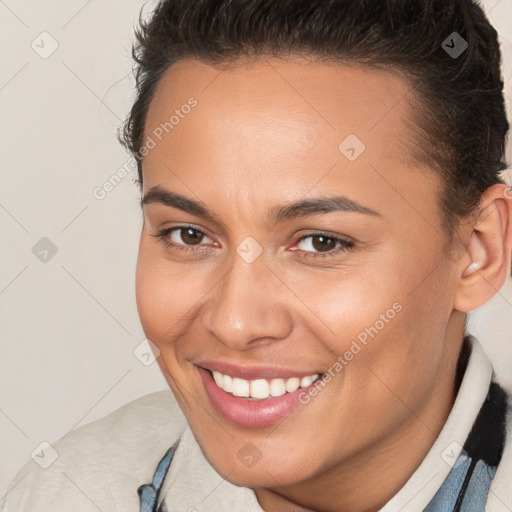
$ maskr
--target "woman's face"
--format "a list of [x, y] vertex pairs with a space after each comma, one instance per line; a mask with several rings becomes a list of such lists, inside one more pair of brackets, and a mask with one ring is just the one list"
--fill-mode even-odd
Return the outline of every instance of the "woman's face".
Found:
[[[295, 484], [327, 474], [348, 477], [358, 466], [371, 480], [371, 469], [394, 454], [398, 460], [412, 459], [419, 464], [441, 427], [453, 400], [453, 375], [464, 327], [463, 315], [452, 310], [458, 263], [446, 257], [438, 201], [440, 186], [435, 172], [414, 163], [407, 153], [410, 90], [405, 82], [394, 75], [378, 70], [273, 59], [223, 71], [191, 59], [172, 65], [159, 83], [148, 112], [145, 137], [147, 152], [143, 165], [144, 219], [137, 270], [137, 303], [145, 334], [160, 350], [158, 362], [206, 457], [221, 475], [239, 486], [258, 487]], [[237, 379], [234, 394], [250, 392], [280, 395], [253, 400], [221, 390], [203, 366]], [[327, 373], [330, 378], [295, 390], [298, 377]], [[221, 377], [223, 385], [229, 386], [230, 377]]]

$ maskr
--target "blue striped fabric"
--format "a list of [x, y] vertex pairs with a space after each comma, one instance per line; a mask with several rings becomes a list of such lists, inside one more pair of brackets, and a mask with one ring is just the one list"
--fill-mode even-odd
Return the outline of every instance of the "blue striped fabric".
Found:
[[505, 426], [507, 405], [505, 392], [497, 383], [491, 383], [486, 399], [479, 412], [472, 429], [464, 445], [463, 450], [443, 484], [424, 511], [425, 512], [484, 512], [490, 487], [502, 455], [505, 436]]
[[174, 455], [177, 444], [175, 444], [169, 449], [159, 463], [156, 469], [151, 484], [144, 484], [138, 487], [137, 492], [139, 496], [140, 504], [140, 512], [157, 512], [156, 509], [157, 502], [160, 490]]

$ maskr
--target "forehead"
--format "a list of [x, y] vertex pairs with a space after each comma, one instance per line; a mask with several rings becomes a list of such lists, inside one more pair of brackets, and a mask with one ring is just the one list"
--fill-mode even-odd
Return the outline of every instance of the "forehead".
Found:
[[[212, 180], [227, 193], [234, 188], [234, 183], [246, 190], [271, 186], [274, 191], [281, 187], [280, 199], [289, 194], [291, 198], [315, 186], [319, 192], [333, 188], [351, 190], [356, 199], [381, 195], [406, 196], [431, 212], [433, 196], [424, 192], [416, 198], [409, 195], [419, 185], [435, 190], [438, 185], [437, 177], [431, 170], [414, 161], [408, 148], [412, 140], [411, 132], [414, 92], [400, 74], [370, 67], [312, 62], [297, 58], [289, 59], [269, 58], [263, 61], [239, 63], [234, 67], [218, 68], [193, 59], [181, 61], [170, 67], [159, 82], [149, 108], [146, 120], [145, 136], [155, 139], [155, 146], [144, 159], [144, 188], [170, 183], [179, 185], [185, 175], [188, 187], [205, 188], [205, 177]], [[349, 159], [346, 152], [352, 146], [359, 155], [355, 160]], [[413, 170], [423, 170], [420, 185], [418, 173]], [[189, 108], [192, 99], [196, 106]]]
[[[192, 59], [182, 60], [170, 66], [159, 81], [147, 118], [149, 125], [160, 120], [158, 113], [167, 114], [188, 97], [193, 96], [202, 100], [202, 110], [212, 113], [215, 107], [226, 112], [226, 107], [237, 110], [238, 115], [244, 110], [287, 109], [325, 123], [326, 128], [333, 130], [345, 128], [362, 131], [372, 130], [393, 111], [397, 115], [408, 113], [406, 97], [410, 94], [410, 84], [397, 72], [350, 64], [313, 62], [297, 56], [289, 59], [271, 58], [237, 62], [230, 66], [217, 67]], [[359, 111], [363, 105], [370, 115], [363, 117]]]
[[[233, 66], [220, 68], [192, 59], [183, 60], [171, 66], [159, 81], [148, 110], [145, 129], [146, 135], [150, 135], [156, 129], [159, 136], [170, 143], [193, 133], [193, 137], [199, 144], [201, 137], [208, 135], [211, 143], [209, 150], [214, 152], [216, 139], [225, 139], [229, 130], [231, 139], [235, 133], [247, 143], [252, 139], [257, 144], [264, 143], [266, 152], [275, 157], [290, 144], [303, 146], [306, 151], [314, 146], [339, 150], [339, 144], [352, 133], [370, 150], [381, 153], [375, 156], [398, 159], [410, 163], [411, 155], [406, 149], [412, 138], [411, 130], [413, 109], [409, 102], [415, 96], [409, 84], [400, 74], [375, 68], [344, 64], [312, 62], [300, 57], [294, 57], [289, 60], [274, 58], [261, 59], [254, 62], [242, 61]], [[191, 114], [181, 110], [193, 97], [199, 104]], [[160, 136], [158, 131], [159, 127], [169, 127]]]

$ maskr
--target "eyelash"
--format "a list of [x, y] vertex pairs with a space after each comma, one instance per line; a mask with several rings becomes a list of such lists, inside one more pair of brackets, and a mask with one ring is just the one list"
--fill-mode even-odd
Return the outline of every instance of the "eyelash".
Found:
[[[334, 257], [337, 253], [350, 251], [355, 248], [355, 244], [352, 242], [339, 237], [333, 236], [326, 233], [319, 232], [317, 233], [310, 233], [299, 238], [296, 243], [299, 243], [304, 240], [310, 238], [323, 237], [340, 243], [340, 247], [324, 252], [299, 251], [303, 253], [302, 257], [306, 258], [310, 257], [319, 258]], [[171, 248], [174, 250], [197, 253], [205, 251], [204, 249], [194, 248], [185, 244], [179, 244], [169, 241], [167, 236], [174, 231], [179, 230], [191, 229], [203, 236], [209, 236], [199, 229], [191, 225], [181, 225], [168, 228], [166, 228], [155, 234], [150, 235], [159, 239], [157, 240], [163, 243], [166, 248]]]

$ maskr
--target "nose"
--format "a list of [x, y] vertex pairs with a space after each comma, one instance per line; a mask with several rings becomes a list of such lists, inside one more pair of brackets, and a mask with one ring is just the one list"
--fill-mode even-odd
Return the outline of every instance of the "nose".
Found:
[[201, 317], [202, 327], [232, 350], [247, 350], [264, 343], [286, 338], [291, 332], [293, 328], [292, 316], [289, 307], [290, 291], [267, 265], [262, 255], [250, 264], [235, 254], [230, 268], [221, 280], [210, 292], [202, 308]]

